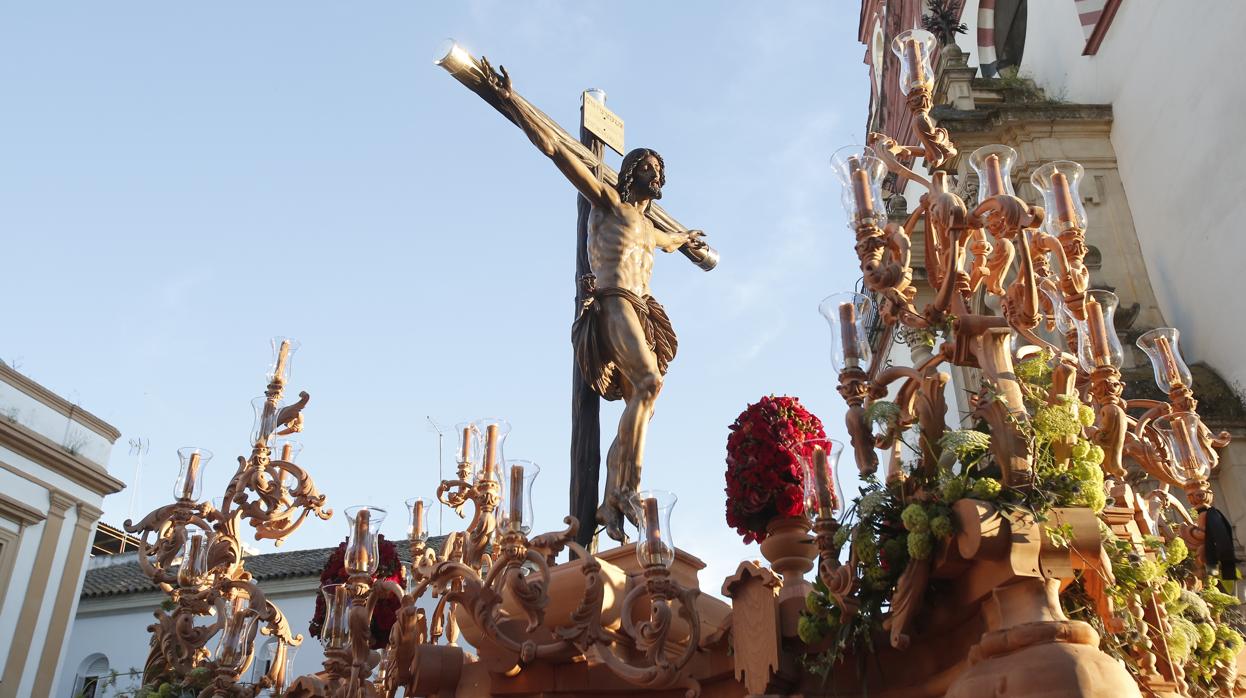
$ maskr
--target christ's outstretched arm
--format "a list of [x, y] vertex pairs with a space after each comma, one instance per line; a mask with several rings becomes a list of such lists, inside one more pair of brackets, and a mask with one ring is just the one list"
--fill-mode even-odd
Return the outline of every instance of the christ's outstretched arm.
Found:
[[615, 190], [597, 179], [590, 169], [573, 153], [563, 145], [555, 135], [531, 113], [523, 101], [514, 98], [509, 75], [504, 66], [499, 66], [501, 73], [495, 72], [485, 57], [481, 57], [480, 61], [486, 83], [517, 124], [539, 150], [552, 160], [558, 168], [577, 190], [595, 206], [619, 206], [620, 198]]

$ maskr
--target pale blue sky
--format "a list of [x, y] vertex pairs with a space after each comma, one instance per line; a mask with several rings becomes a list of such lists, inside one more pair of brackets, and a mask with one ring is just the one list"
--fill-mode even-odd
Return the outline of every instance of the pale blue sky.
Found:
[[[726, 427], [746, 404], [768, 393], [797, 395], [843, 440], [842, 407], [827, 356], [829, 332], [815, 310], [822, 296], [852, 287], [859, 274], [827, 158], [838, 146], [862, 140], [868, 87], [855, 3], [843, 2], [479, 2], [6, 3], [0, 13], [0, 230], [5, 240], [0, 358], [121, 429], [109, 470], [129, 483], [135, 471], [125, 440], [140, 435], [151, 440], [133, 514], [139, 516], [170, 499], [178, 446], [199, 445], [217, 452], [208, 472], [207, 490], [218, 493], [247, 447], [251, 398], [262, 393], [271, 334], [300, 338], [293, 388], [311, 392], [302, 460], [336, 509], [363, 502], [390, 509], [385, 533], [402, 536], [405, 498], [434, 493], [438, 444], [425, 415], [447, 424], [484, 415], [505, 415], [514, 425], [506, 456], [538, 461], [537, 528], [553, 529], [566, 512], [575, 208], [572, 188], [511, 124], [431, 63], [446, 37], [509, 67], [516, 89], [570, 130], [576, 128], [580, 90], [600, 86], [627, 125], [627, 145], [657, 148], [669, 166], [664, 206], [687, 226], [704, 229], [723, 257], [719, 269], [705, 274], [679, 255], [660, 255], [652, 287], [670, 313], [681, 343], [652, 423], [643, 484], [679, 494], [672, 527], [678, 544], [711, 563], [701, 582], [713, 593], [739, 559], [759, 557], [722, 520]], [[328, 522], [311, 521], [288, 541], [290, 549], [334, 544], [347, 530], [340, 514]], [[117, 525], [129, 514], [130, 490], [106, 500], [104, 521]], [[603, 432], [612, 432], [620, 404], [603, 409]]]

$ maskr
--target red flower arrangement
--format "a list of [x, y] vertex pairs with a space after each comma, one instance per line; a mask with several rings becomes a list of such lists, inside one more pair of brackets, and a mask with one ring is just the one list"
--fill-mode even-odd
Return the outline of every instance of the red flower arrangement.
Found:
[[803, 455], [801, 441], [826, 437], [821, 421], [802, 406], [797, 398], [768, 396], [747, 407], [729, 428], [726, 463], [726, 521], [743, 536], [745, 542], [762, 541], [766, 536], [766, 525], [775, 518], [801, 516], [804, 512], [802, 469], [798, 457]]
[[[375, 650], [384, 647], [388, 640], [390, 631], [400, 607], [400, 601], [389, 595], [376, 603], [372, 617], [370, 647]], [[405, 569], [397, 553], [397, 546], [378, 533], [379, 562], [377, 571], [372, 578], [374, 582], [387, 579], [405, 587]], [[347, 582], [349, 577], [344, 565], [345, 552], [347, 541], [343, 541], [330, 556], [320, 577], [320, 587]], [[309, 632], [314, 637], [320, 638], [327, 610], [323, 594], [317, 593], [315, 614], [309, 624]]]

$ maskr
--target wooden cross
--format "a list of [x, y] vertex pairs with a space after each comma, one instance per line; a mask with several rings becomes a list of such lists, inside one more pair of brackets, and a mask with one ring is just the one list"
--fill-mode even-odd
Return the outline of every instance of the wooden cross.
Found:
[[[599, 397], [584, 380], [573, 359], [573, 368], [570, 510], [580, 523], [577, 541], [584, 546], [591, 545], [596, 527], [596, 511], [599, 503], [600, 445]], [[548, 128], [566, 149], [581, 159], [598, 178], [613, 187], [618, 182], [618, 173], [603, 162], [603, 142], [583, 127], [583, 107], [580, 139], [575, 139], [547, 115], [512, 90], [512, 99], [526, 109]], [[513, 119], [508, 110], [500, 105], [485, 82], [483, 69], [479, 61], [455, 43], [437, 64], [446, 70], [453, 77], [513, 123]], [[587, 250], [587, 233], [590, 204], [582, 195], [577, 195], [576, 308], [577, 314], [585, 297], [581, 279], [591, 273]], [[658, 230], [668, 233], [679, 233], [687, 229], [654, 202], [647, 210], [646, 216]], [[696, 261], [686, 248], [680, 248], [682, 253]]]

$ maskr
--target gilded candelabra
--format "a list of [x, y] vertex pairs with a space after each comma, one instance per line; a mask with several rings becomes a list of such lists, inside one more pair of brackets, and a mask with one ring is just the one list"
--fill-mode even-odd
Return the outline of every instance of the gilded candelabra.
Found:
[[[244, 522], [253, 528], [255, 538], [283, 542], [311, 514], [327, 520], [332, 514], [307, 471], [294, 462], [300, 447], [294, 441], [275, 442], [275, 437], [301, 432], [308, 393], [302, 391], [292, 404], [281, 404], [297, 342], [281, 337], [273, 339], [274, 358], [265, 395], [255, 399], [256, 418], [250, 458], [239, 457], [237, 469], [218, 503], [201, 500], [203, 473], [212, 453], [201, 448], [180, 449], [181, 469], [175, 485], [175, 501], [151, 512], [138, 522], [125, 521], [125, 530], [141, 538], [138, 561], [143, 572], [170, 596], [171, 608], [155, 610], [157, 622], [150, 626], [152, 647], [144, 669], [144, 684], [171, 683], [184, 686], [201, 683], [193, 674], [210, 675], [210, 684], [199, 693], [201, 698], [216, 696], [251, 696], [266, 688], [279, 692], [287, 685], [286, 674], [294, 649], [302, 642], [302, 635], [293, 634], [283, 613], [266, 597], [246, 569], [242, 538]], [[276, 646], [267, 674], [253, 685], [239, 682], [254, 660], [254, 643], [257, 632], [274, 637]], [[220, 636], [213, 653], [207, 643]]]
[[[534, 462], [504, 459], [502, 446], [509, 427], [503, 420], [489, 419], [461, 425], [457, 478], [440, 483], [437, 499], [463, 516], [468, 503], [475, 509], [467, 529], [444, 538], [439, 553], [427, 545], [425, 501], [409, 501], [411, 561], [406, 591], [391, 582], [371, 586], [367, 565], [352, 563], [356, 541], [376, 535], [355, 520], [346, 554], [350, 582], [324, 589], [328, 608], [325, 630], [326, 658], [323, 672], [295, 680], [289, 696], [394, 696], [400, 688], [408, 695], [426, 695], [453, 688], [459, 683], [469, 650], [458, 646], [459, 635], [470, 642], [475, 662], [497, 677], [513, 676], [523, 665], [539, 660], [582, 660], [603, 666], [634, 687], [659, 689], [683, 684], [692, 697], [700, 687], [685, 669], [701, 643], [696, 590], [684, 587], [669, 572], [676, 555], [668, 523], [675, 496], [657, 491], [641, 492], [634, 503], [643, 534], [634, 549], [641, 571], [633, 584], [617, 566], [600, 560], [574, 541], [579, 522], [567, 516], [565, 530], [532, 537], [532, 486], [539, 469]], [[366, 637], [375, 600], [388, 593], [402, 600], [385, 648], [370, 651]], [[567, 549], [575, 558], [559, 564], [556, 559]], [[639, 609], [649, 606], [647, 620]]]

